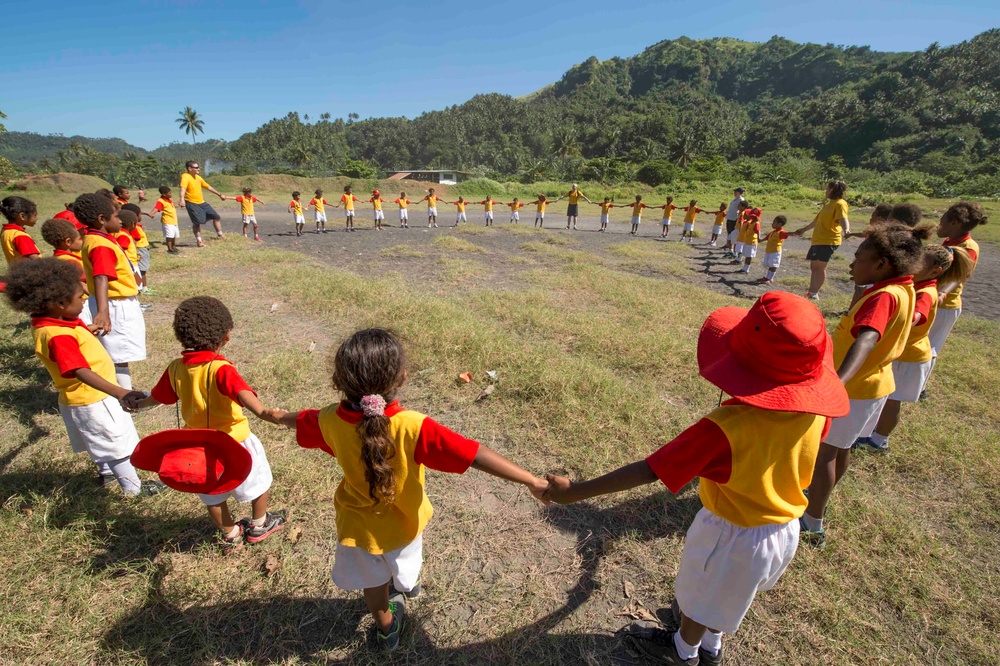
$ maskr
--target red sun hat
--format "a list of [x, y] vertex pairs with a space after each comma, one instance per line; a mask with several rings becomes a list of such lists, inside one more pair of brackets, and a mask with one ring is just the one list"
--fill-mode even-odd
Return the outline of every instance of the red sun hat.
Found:
[[700, 375], [743, 403], [769, 410], [809, 413], [835, 418], [847, 415], [850, 410], [848, 395], [834, 368], [832, 343], [823, 317], [817, 308], [804, 298], [786, 292], [770, 291], [760, 297], [749, 310], [736, 307], [720, 308], [708, 317], [700, 332], [697, 351]]
[[139, 443], [131, 456], [131, 464], [137, 468], [158, 473], [161, 481], [169, 487], [182, 492], [205, 494], [221, 494], [235, 489], [249, 476], [252, 466], [252, 460], [249, 452], [228, 434], [212, 429], [172, 429], [145, 436]]
[[373, 191], [373, 196], [377, 196], [380, 195], [379, 189], [378, 191], [377, 189]]

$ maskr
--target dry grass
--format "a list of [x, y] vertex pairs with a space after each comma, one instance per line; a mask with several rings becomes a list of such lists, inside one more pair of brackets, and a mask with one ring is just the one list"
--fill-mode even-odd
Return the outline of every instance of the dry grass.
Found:
[[483, 253], [487, 251], [484, 247], [454, 236], [446, 236], [442, 235], [437, 237], [432, 241], [432, 245], [437, 249], [448, 252], [473, 253]]

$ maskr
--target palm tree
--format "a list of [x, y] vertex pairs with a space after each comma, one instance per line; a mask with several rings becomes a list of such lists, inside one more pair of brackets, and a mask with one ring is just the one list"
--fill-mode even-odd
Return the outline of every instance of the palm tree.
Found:
[[180, 113], [176, 121], [179, 125], [179, 129], [183, 129], [185, 133], [191, 135], [193, 144], [195, 144], [197, 133], [204, 133], [203, 124], [203, 120], [199, 117], [197, 112], [188, 105]]
[[553, 151], [557, 156], [566, 158], [580, 155], [579, 144], [573, 131], [568, 127], [562, 126], [554, 134], [552, 138], [552, 147]]

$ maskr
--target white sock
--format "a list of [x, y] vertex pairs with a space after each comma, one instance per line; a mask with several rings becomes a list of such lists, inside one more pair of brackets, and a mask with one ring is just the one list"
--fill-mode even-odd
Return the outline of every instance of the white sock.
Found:
[[265, 524], [267, 517], [266, 512], [265, 515], [259, 518], [251, 518], [251, 522], [253, 526], [257, 527], [261, 527]]
[[697, 657], [700, 643], [693, 646], [685, 642], [678, 630], [674, 635], [674, 641], [675, 647], [680, 658], [684, 660], [688, 660]]
[[235, 538], [240, 533], [240, 527], [237, 523], [229, 533], [224, 534], [225, 538], [230, 539]]
[[703, 635], [700, 647], [713, 656], [717, 656], [721, 650], [722, 644], [722, 633], [714, 633], [707, 629], [704, 635]]
[[768, 269], [766, 276], [767, 281], [768, 280], [773, 280], [774, 277], [776, 273], [776, 269]]
[[131, 380], [130, 369], [126, 366], [122, 366], [116, 365], [115, 368], [116, 380], [119, 386], [128, 390], [133, 388]]
[[804, 525], [811, 531], [821, 531], [823, 528], [823, 518], [814, 518], [809, 514], [804, 512], [801, 518]]
[[141, 482], [129, 458], [125, 458], [107, 463], [126, 496], [133, 496], [139, 494], [141, 487]]
[[870, 437], [873, 443], [879, 446], [884, 446], [888, 441], [888, 436], [873, 432]]

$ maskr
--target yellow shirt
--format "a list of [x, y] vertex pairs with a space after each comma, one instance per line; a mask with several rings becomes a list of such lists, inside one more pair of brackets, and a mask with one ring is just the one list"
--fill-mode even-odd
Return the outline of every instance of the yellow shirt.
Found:
[[374, 197], [369, 200], [373, 205], [373, 209], [377, 211], [382, 211], [382, 204], [383, 200], [379, 197]]
[[240, 203], [241, 209], [241, 216], [255, 216], [254, 203], [257, 199], [256, 197], [244, 195], [240, 195], [235, 198]]
[[400, 209], [407, 209], [408, 203], [410, 203], [410, 200], [403, 198], [397, 198], [395, 201], [398, 205]]
[[114, 235], [119, 239], [127, 239], [127, 243], [124, 249], [125, 257], [135, 266], [138, 262], [138, 254], [136, 245], [131, 235], [128, 231], [123, 230]]
[[91, 295], [96, 294], [94, 280], [94, 270], [91, 253], [98, 248], [106, 248], [114, 253], [115, 261], [115, 279], [108, 279], [108, 298], [113, 299], [121, 299], [135, 296], [138, 291], [133, 271], [124, 252], [119, 244], [110, 235], [103, 233], [88, 232], [83, 237], [82, 256], [88, 291]]
[[694, 224], [697, 213], [701, 211], [701, 209], [694, 207], [688, 206], [690, 207], [685, 207], [685, 212], [684, 223], [689, 223]]
[[173, 200], [162, 198], [158, 199], [157, 204], [161, 213], [161, 223], [170, 226], [177, 226], [177, 218], [176, 209], [172, 201]]
[[441, 198], [435, 195], [429, 195], [424, 197], [427, 202], [429, 208], [436, 208], [436, 202]]
[[925, 320], [918, 325], [912, 325], [904, 350], [897, 361], [909, 363], [922, 363], [932, 360], [933, 354], [928, 335], [935, 319], [938, 308], [938, 293], [936, 280], [932, 280], [915, 285], [916, 300], [920, 299], [921, 295], [929, 299], [930, 307]]
[[[962, 308], [962, 302], [961, 296], [964, 285], [963, 283], [956, 286], [953, 290], [946, 294], [939, 308], [952, 310]], [[952, 247], [960, 247], [968, 251], [975, 265], [978, 261], [980, 250], [980, 245], [967, 234], [963, 239], [953, 244], [949, 243], [947, 240], [942, 244]]]
[[149, 247], [149, 242], [147, 236], [141, 223], [137, 223], [136, 228], [140, 237], [135, 241], [135, 247], [138, 249]]
[[251, 433], [248, 421], [240, 404], [221, 392], [216, 385], [216, 375], [220, 367], [233, 364], [224, 359], [187, 364], [182, 357], [171, 362], [166, 371], [174, 391], [180, 402], [180, 411], [186, 427], [191, 428], [211, 428], [228, 434], [240, 443], [249, 437]]
[[465, 213], [466, 209], [467, 202], [463, 201], [460, 202], [458, 201], [455, 202], [457, 212], [461, 213]]
[[[53, 257], [60, 260], [71, 262], [79, 268], [81, 273], [81, 280], [85, 285], [86, 281], [83, 269], [83, 263], [81, 255], [73, 252], [61, 250], [54, 250]], [[85, 300], [90, 296], [86, 293], [84, 293], [83, 298]]]
[[351, 194], [343, 194], [340, 200], [344, 205], [345, 211], [354, 211], [354, 201], [358, 200]]
[[547, 205], [549, 203], [548, 200], [536, 200], [535, 202], [536, 208], [536, 212], [544, 213]]
[[[662, 219], [672, 219], [672, 213], [677, 207], [672, 203], [668, 204], [665, 204], [659, 207], [663, 210]], [[637, 212], [633, 214], [638, 214]]]
[[581, 190], [577, 189], [578, 190], [572, 190], [567, 193], [568, 201], [569, 205], [577, 205], [580, 197], [584, 195]]
[[741, 234], [742, 238], [741, 242], [750, 245], [757, 245], [759, 237], [759, 224], [754, 220], [749, 220], [744, 222]]
[[774, 253], [782, 251], [783, 243], [788, 234], [782, 229], [771, 230], [766, 237], [767, 242], [766, 249], [766, 253]]
[[[11, 224], [6, 224], [0, 234], [0, 245], [2, 245], [3, 253], [8, 265], [12, 264], [25, 258], [17, 249], [18, 238], [24, 237], [31, 241], [30, 235], [26, 233], [22, 227]], [[33, 241], [30, 242], [34, 245]]]
[[609, 202], [603, 202], [599, 204], [602, 215], [608, 215], [610, 210], [613, 206], [615, 205]]
[[843, 199], [830, 199], [819, 212], [815, 219], [816, 224], [812, 232], [811, 245], [828, 245], [839, 246], [842, 242], [843, 230], [839, 220], [848, 219], [848, 203]]
[[507, 204], [511, 210], [512, 211], [517, 211], [524, 206], [524, 202], [513, 202], [508, 204]]
[[303, 211], [302, 204], [300, 200], [295, 200], [293, 199], [289, 205], [292, 209], [293, 214], [299, 216], [303, 215]]
[[714, 226], [724, 226], [726, 218], [727, 212], [724, 210], [715, 213], [715, 217]]
[[634, 217], [641, 217], [642, 209], [646, 207], [645, 203], [640, 202], [636, 202], [628, 205], [632, 209], [632, 213]]
[[181, 175], [180, 186], [185, 192], [184, 200], [193, 204], [201, 204], [205, 201], [202, 190], [203, 187], [209, 187], [208, 183], [199, 175], [193, 176], [186, 172]]
[[313, 206], [316, 212], [321, 213], [325, 213], [325, 206], [328, 202], [322, 197], [318, 198], [313, 197], [310, 201], [309, 204]]
[[484, 207], [484, 212], [492, 212], [493, 210], [494, 200], [489, 199], [482, 202], [482, 204]]
[[79, 320], [73, 322], [46, 318], [33, 318], [32, 323], [36, 354], [50, 375], [59, 394], [59, 403], [69, 406], [81, 406], [93, 404], [104, 400], [108, 395], [83, 383], [73, 374], [66, 372], [66, 377], [60, 370], [60, 360], [64, 368], [68, 369], [67, 362], [72, 360], [58, 354], [54, 359], [51, 351], [60, 349], [60, 341], [53, 342], [57, 337], [66, 336], [72, 337], [72, 342], [67, 348], [77, 347], [86, 365], [69, 364], [74, 370], [87, 367], [100, 377], [112, 384], [117, 385], [114, 364], [106, 350], [94, 334]]

